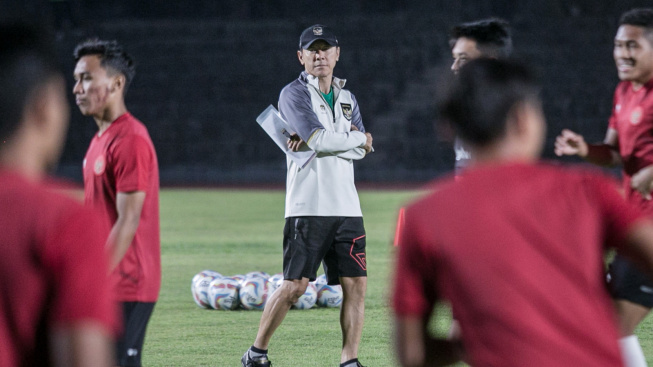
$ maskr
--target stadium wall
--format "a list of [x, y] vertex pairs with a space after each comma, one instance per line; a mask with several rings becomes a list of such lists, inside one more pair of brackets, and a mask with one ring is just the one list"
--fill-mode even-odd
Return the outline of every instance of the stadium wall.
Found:
[[[316, 12], [313, 2], [282, 1], [201, 1], [181, 3], [150, 1], [68, 1], [47, 2], [52, 20], [58, 30], [57, 39], [61, 61], [70, 76], [74, 67], [71, 54], [76, 43], [89, 37], [117, 39], [133, 54], [138, 64], [136, 77], [126, 98], [129, 109], [148, 126], [159, 155], [162, 185], [282, 183], [285, 177], [285, 158], [257, 125], [254, 118], [269, 104], [276, 104], [279, 91], [302, 71], [295, 55], [298, 35], [308, 25], [320, 22], [337, 29], [343, 51], [335, 75], [344, 77], [358, 99], [365, 124], [374, 135], [376, 152], [357, 164], [357, 180], [372, 182], [421, 182], [449, 172], [454, 165], [450, 142], [436, 130], [433, 101], [438, 77], [450, 65], [447, 30], [456, 23], [494, 15], [508, 19], [513, 27], [515, 56], [532, 63], [542, 77], [544, 105], [549, 124], [546, 158], [552, 158], [552, 141], [563, 126], [585, 133], [588, 141], [602, 141], [611, 107], [612, 93], [617, 80], [611, 55], [613, 38], [620, 13], [629, 8], [648, 5], [643, 1], [522, 1], [517, 4], [487, 1], [332, 1]], [[71, 127], [59, 174], [81, 182], [81, 161], [96, 127], [91, 119], [80, 116], [71, 99]]]

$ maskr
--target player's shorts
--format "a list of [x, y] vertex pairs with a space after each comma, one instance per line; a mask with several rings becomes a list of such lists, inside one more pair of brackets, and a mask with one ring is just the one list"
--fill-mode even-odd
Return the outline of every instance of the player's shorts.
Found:
[[134, 302], [121, 302], [123, 313], [123, 333], [116, 341], [116, 349], [118, 366], [140, 367], [143, 343], [145, 338], [146, 328], [156, 303]]
[[316, 279], [317, 271], [322, 261], [328, 284], [340, 284], [339, 277], [356, 277], [367, 276], [366, 266], [365, 241], [366, 237], [362, 217], [307, 217], [287, 217], [284, 230], [283, 251], [283, 265], [284, 279], [296, 279], [307, 278], [312, 281]]
[[617, 255], [609, 266], [608, 277], [608, 282], [611, 295], [613, 299], [623, 299], [640, 305], [649, 308], [653, 308], [653, 285], [648, 276], [641, 271], [633, 263], [621, 256]]

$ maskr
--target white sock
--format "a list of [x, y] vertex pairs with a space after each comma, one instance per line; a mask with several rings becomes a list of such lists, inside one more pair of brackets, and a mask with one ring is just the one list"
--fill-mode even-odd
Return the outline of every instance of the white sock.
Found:
[[626, 367], [646, 367], [648, 366], [640, 344], [636, 335], [632, 335], [619, 339], [619, 343], [622, 355], [623, 361]]

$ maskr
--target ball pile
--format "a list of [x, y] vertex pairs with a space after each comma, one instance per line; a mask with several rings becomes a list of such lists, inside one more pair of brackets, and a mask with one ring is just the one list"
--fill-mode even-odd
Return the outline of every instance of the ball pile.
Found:
[[[250, 272], [244, 275], [239, 274], [231, 276], [224, 276], [216, 271], [204, 270], [193, 276], [191, 284], [191, 291], [194, 301], [200, 308], [222, 310], [234, 310], [240, 308], [247, 310], [263, 310], [268, 299], [281, 285], [283, 281], [283, 273], [278, 273], [271, 276], [265, 272], [257, 271]], [[292, 307], [298, 309], [309, 309], [316, 305], [323, 307], [340, 307], [343, 298], [341, 285], [327, 285], [326, 275], [322, 274], [314, 282], [310, 282], [305, 292]]]

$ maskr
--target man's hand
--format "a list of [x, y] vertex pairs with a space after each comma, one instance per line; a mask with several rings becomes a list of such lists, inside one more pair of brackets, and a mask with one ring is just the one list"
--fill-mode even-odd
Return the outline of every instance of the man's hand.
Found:
[[366, 143], [363, 147], [368, 155], [372, 150], [372, 145], [373, 139], [371, 133], [367, 132], [365, 134], [367, 139], [366, 142]]
[[[365, 134], [367, 139], [366, 142], [366, 143], [363, 147], [365, 150], [367, 155], [368, 154], [372, 151], [372, 143], [373, 139], [371, 133], [367, 132]], [[350, 131], [360, 131], [356, 126], [352, 124], [351, 127]]]
[[288, 149], [295, 152], [299, 151], [302, 146], [305, 142], [295, 133], [293, 133], [289, 139], [288, 138], [287, 145]]
[[588, 144], [584, 140], [583, 136], [579, 134], [573, 132], [567, 129], [563, 129], [560, 135], [556, 138], [554, 151], [557, 156], [570, 155], [577, 155], [584, 158], [588, 155]]
[[630, 184], [632, 188], [638, 191], [646, 200], [651, 200], [652, 196], [651, 195], [653, 180], [653, 165], [644, 168], [640, 170], [632, 176]]

